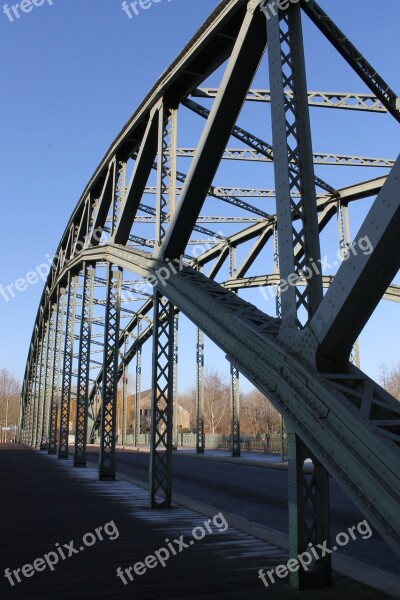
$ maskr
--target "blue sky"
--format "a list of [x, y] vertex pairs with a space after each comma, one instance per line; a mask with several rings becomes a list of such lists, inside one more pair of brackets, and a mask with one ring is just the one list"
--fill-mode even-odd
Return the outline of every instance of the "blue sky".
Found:
[[[0, 240], [0, 283], [5, 286], [26, 275], [53, 254], [69, 217], [89, 178], [112, 141], [161, 73], [179, 52], [217, 4], [217, 0], [163, 0], [129, 20], [118, 0], [52, 0], [11, 22], [3, 12], [5, 1], [0, 1], [0, 40], [2, 93], [0, 97], [0, 187], [2, 226]], [[321, 4], [391, 86], [400, 94], [397, 45], [400, 8], [398, 0], [388, 0], [381, 5], [371, 0], [321, 0]], [[314, 150], [396, 158], [399, 151], [397, 123], [387, 115], [362, 115], [351, 113], [314, 110], [311, 115], [314, 131]], [[0, 296], [0, 364], [22, 378], [29, 342], [42, 287], [37, 283], [7, 303]], [[307, 21], [305, 21], [309, 89], [367, 92], [365, 87]], [[378, 375], [378, 363], [392, 364], [400, 359], [394, 333], [399, 327], [399, 305], [384, 303], [376, 311], [361, 338], [362, 368], [374, 376]], [[194, 377], [194, 327], [183, 327], [181, 386], [189, 385]], [[330, 167], [324, 167], [318, 174], [343, 186], [387, 171], [343, 169], [335, 175]], [[221, 169], [218, 183], [268, 187], [261, 174], [238, 182], [231, 163]], [[244, 111], [241, 123], [256, 131], [264, 110], [267, 125], [270, 111], [260, 104], [254, 114]], [[229, 374], [223, 356], [208, 343], [208, 364]], [[352, 210], [353, 235], [366, 212], [367, 203]], [[256, 87], [268, 87], [267, 70], [260, 70], [255, 83]], [[326, 248], [330, 249], [331, 239], [327, 233]]]

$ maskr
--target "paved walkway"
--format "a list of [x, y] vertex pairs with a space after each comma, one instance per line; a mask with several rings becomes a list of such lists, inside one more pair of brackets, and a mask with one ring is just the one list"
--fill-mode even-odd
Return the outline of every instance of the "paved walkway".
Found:
[[[176, 505], [171, 511], [150, 511], [147, 506], [147, 492], [126, 481], [98, 482], [95, 468], [75, 469], [70, 461], [60, 461], [55, 457], [16, 445], [0, 445], [0, 503], [1, 525], [0, 562], [0, 599], [5, 600], [16, 598], [60, 600], [97, 598], [106, 599], [127, 597], [148, 600], [178, 599], [183, 600], [216, 600], [279, 599], [318, 600], [322, 599], [381, 600], [393, 597], [367, 587], [343, 576], [335, 576], [333, 588], [296, 593], [283, 579], [266, 589], [257, 577], [259, 569], [267, 570], [286, 562], [288, 558], [284, 551], [266, 542], [229, 527], [223, 515], [210, 520], [200, 514]], [[117, 576], [117, 567], [121, 567], [127, 586]], [[3, 574], [9, 569], [13, 587]], [[202, 535], [201, 527], [206, 534], [203, 539], [193, 539]], [[128, 569], [135, 564], [138, 573]], [[130, 583], [126, 568], [134, 579]], [[165, 567], [159, 564], [164, 557]]]

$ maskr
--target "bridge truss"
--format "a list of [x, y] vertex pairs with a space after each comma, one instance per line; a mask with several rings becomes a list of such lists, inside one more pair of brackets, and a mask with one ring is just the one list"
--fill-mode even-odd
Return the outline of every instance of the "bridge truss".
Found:
[[[126, 369], [136, 359], [135, 444], [138, 440], [142, 346], [152, 339], [152, 419], [150, 457], [150, 507], [171, 507], [172, 451], [177, 442], [178, 321], [180, 312], [196, 325], [197, 452], [204, 452], [204, 334], [225, 352], [231, 371], [232, 455], [240, 455], [239, 372], [249, 379], [283, 415], [288, 430], [290, 554], [295, 557], [311, 543], [329, 542], [329, 476], [333, 476], [388, 543], [400, 555], [400, 404], [349, 359], [360, 334], [380, 300], [400, 301], [400, 290], [392, 283], [400, 264], [400, 160], [313, 151], [309, 111], [325, 108], [383, 114], [400, 121], [398, 97], [316, 2], [302, 0], [273, 15], [260, 0], [222, 0], [211, 16], [159, 80], [110, 147], [79, 200], [62, 237], [40, 303], [29, 350], [21, 398], [20, 441], [68, 459], [68, 431], [71, 402], [76, 403], [74, 465], [86, 466], [86, 443], [98, 434], [100, 443], [99, 478], [115, 479], [116, 414], [118, 381], [122, 380], [123, 398], [122, 442], [127, 432]], [[312, 92], [307, 90], [302, 22], [308, 17], [370, 90], [367, 94]], [[234, 162], [238, 173], [250, 164], [273, 172], [272, 187], [218, 186], [215, 181], [221, 166]], [[385, 168], [383, 175], [346, 187], [336, 187], [316, 174], [319, 166]], [[321, 238], [336, 220], [342, 261], [334, 274], [322, 274]], [[298, 588], [330, 584], [330, 560], [327, 555], [308, 572], [292, 573], [292, 584]], [[270, 111], [273, 140], [264, 140], [266, 127], [258, 120], [257, 135], [239, 125], [242, 108]], [[355, 238], [350, 235], [349, 205], [375, 198]], [[178, 124], [190, 115], [202, 129], [200, 139], [178, 146]], [[238, 294], [253, 288], [272, 291], [268, 314]], [[251, 88], [256, 73], [263, 69], [270, 89]], [[209, 77], [223, 73], [219, 87], [203, 87]], [[311, 481], [302, 470], [307, 457], [315, 464]], [[370, 252], [353, 252], [360, 240], [369, 240]]]

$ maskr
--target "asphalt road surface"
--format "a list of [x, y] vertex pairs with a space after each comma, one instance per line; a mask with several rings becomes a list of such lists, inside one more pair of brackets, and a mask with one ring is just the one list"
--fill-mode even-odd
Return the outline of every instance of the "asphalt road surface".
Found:
[[[180, 455], [178, 451], [173, 457], [173, 490], [178, 493], [237, 515], [287, 534], [288, 530], [288, 508], [287, 471], [219, 461], [203, 460]], [[357, 539], [349, 543], [336, 552], [400, 576], [400, 560], [375, 531], [369, 539], [362, 539], [357, 532]], [[331, 478], [330, 487], [331, 521], [331, 539], [334, 540], [337, 534], [342, 532], [364, 520], [363, 516]], [[148, 482], [149, 453], [119, 450], [117, 454], [117, 468], [119, 472], [144, 482]], [[98, 449], [88, 448], [88, 459], [97, 462]]]

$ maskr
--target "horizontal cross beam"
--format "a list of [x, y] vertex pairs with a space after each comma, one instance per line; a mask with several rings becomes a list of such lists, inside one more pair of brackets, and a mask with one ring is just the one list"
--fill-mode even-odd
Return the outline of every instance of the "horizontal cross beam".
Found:
[[[308, 106], [314, 107], [362, 111], [386, 113], [387, 109], [377, 97], [373, 94], [352, 93], [344, 92], [308, 91]], [[262, 102], [271, 103], [271, 93], [269, 89], [250, 89], [246, 97], [246, 101], [253, 102]], [[215, 98], [218, 88], [204, 88], [202, 87], [192, 92], [191, 97]], [[291, 91], [287, 90], [284, 92], [288, 99], [292, 99], [293, 95]]]
[[[394, 159], [369, 157], [330, 153], [314, 153], [314, 164], [330, 166], [347, 166], [370, 167], [391, 168], [395, 163]], [[272, 162], [272, 158], [261, 154], [256, 150], [252, 148], [228, 148], [221, 159], [226, 160], [236, 160], [254, 162]], [[195, 152], [195, 148], [177, 148], [177, 157], [183, 157], [192, 158]]]

